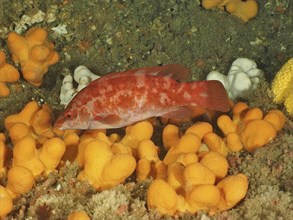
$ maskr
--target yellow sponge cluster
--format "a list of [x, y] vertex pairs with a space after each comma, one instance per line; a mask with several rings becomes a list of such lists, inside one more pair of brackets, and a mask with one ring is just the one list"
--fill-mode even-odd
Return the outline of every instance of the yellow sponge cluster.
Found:
[[[150, 121], [142, 121], [125, 128], [125, 135], [122, 137], [116, 133], [106, 135], [106, 130], [91, 130], [83, 131], [71, 130], [61, 131], [52, 128], [52, 111], [47, 104], [39, 105], [34, 101], [30, 101], [18, 114], [10, 115], [5, 119], [4, 124], [13, 146], [13, 150], [7, 147], [7, 137], [0, 132], [0, 177], [7, 174], [7, 186], [0, 186], [0, 204], [6, 204], [0, 206], [0, 219], [8, 214], [13, 209], [13, 199], [30, 190], [35, 183], [35, 177], [44, 176], [64, 165], [67, 160], [71, 162], [77, 161], [81, 169], [77, 177], [80, 180], [89, 182], [98, 191], [109, 189], [125, 181], [135, 171], [137, 182], [150, 178], [154, 179], [147, 192], [147, 201], [149, 209], [156, 209], [160, 214], [175, 215], [181, 213], [195, 213], [201, 210], [205, 210], [212, 214], [232, 208], [245, 197], [248, 186], [248, 178], [243, 174], [238, 174], [231, 176], [227, 176], [229, 166], [226, 157], [229, 151], [238, 151], [244, 149], [251, 151], [263, 146], [273, 139], [285, 123], [285, 117], [281, 111], [273, 110], [264, 115], [260, 109], [256, 108], [249, 109], [246, 104], [241, 102], [234, 105], [233, 110], [233, 119], [224, 114], [218, 118], [218, 126], [226, 137], [222, 138], [215, 133], [211, 124], [206, 122], [197, 122], [186, 130], [184, 136], [180, 134], [179, 127], [169, 124], [164, 128], [162, 137], [164, 146], [167, 152], [162, 160], [159, 156], [160, 148], [151, 140], [154, 130]], [[75, 215], [79, 216], [80, 212], [72, 216], [73, 220]]]
[[279, 103], [284, 103], [285, 106], [287, 111], [290, 115], [293, 115], [293, 57], [286, 62], [276, 75], [272, 83], [272, 89], [274, 96], [274, 102]]
[[[168, 125], [164, 128], [163, 135], [163, 141], [165, 148], [169, 150], [161, 162], [156, 155], [152, 160], [157, 165], [152, 168], [157, 172], [150, 172], [150, 174], [156, 173], [156, 175], [150, 175], [155, 179], [150, 185], [147, 192], [147, 203], [149, 208], [157, 210], [160, 213], [174, 216], [181, 213], [195, 213], [201, 210], [207, 211], [211, 214], [230, 209], [245, 197], [248, 187], [248, 178], [243, 174], [239, 174], [231, 176], [226, 176], [229, 168], [227, 159], [219, 153], [211, 150], [209, 151], [202, 149], [203, 145], [204, 137], [208, 134], [212, 133], [213, 129], [209, 123], [201, 122], [195, 124], [186, 130], [185, 134], [180, 137], [178, 127], [174, 125]], [[143, 151], [148, 151], [147, 148], [154, 146], [150, 144], [145, 146]], [[137, 171], [142, 172], [137, 166]]]
[[202, 0], [202, 4], [203, 8], [208, 9], [217, 8], [224, 9], [231, 14], [235, 15], [241, 19], [245, 22], [249, 21], [251, 19], [257, 15], [258, 11], [258, 6], [256, 0], [244, 0], [246, 1], [240, 0]]

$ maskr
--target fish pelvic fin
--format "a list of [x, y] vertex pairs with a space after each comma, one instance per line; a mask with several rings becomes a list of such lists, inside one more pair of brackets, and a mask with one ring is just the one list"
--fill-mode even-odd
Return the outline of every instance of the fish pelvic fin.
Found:
[[224, 112], [228, 112], [229, 111], [231, 106], [230, 105], [229, 99], [226, 91], [222, 83], [216, 80], [208, 80], [210, 81], [206, 81], [194, 82], [190, 83], [190, 88], [195, 95], [194, 96], [196, 100], [195, 101], [198, 106], [207, 108], [207, 109]]

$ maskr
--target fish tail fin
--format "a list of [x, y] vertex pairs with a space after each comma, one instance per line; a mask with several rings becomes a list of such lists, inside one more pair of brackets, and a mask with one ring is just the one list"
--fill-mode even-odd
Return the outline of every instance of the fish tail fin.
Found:
[[207, 108], [211, 110], [226, 112], [230, 110], [230, 104], [228, 96], [226, 91], [222, 83], [216, 80], [211, 80], [207, 81], [193, 82], [188, 85], [190, 85], [194, 95], [196, 104], [199, 106]]

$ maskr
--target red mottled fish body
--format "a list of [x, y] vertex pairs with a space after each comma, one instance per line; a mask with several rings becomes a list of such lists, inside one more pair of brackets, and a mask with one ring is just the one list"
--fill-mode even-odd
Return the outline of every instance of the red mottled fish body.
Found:
[[82, 90], [75, 96], [55, 123], [55, 127], [62, 129], [106, 129], [123, 127], [148, 118], [162, 116], [170, 118], [185, 118], [191, 116], [193, 112], [190, 107], [194, 107], [198, 106], [218, 111], [228, 111], [230, 107], [225, 89], [220, 82], [216, 81], [184, 82], [178, 82], [175, 78], [182, 75], [186, 77], [188, 70], [180, 65], [174, 64], [165, 66], [144, 68], [109, 74], [94, 81]]

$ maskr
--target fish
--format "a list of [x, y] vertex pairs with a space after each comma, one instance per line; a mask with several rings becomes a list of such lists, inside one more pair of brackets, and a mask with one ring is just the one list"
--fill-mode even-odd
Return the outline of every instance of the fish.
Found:
[[77, 93], [54, 123], [54, 127], [61, 130], [76, 129], [84, 130], [89, 129], [111, 129], [124, 127], [153, 117], [161, 117], [177, 119], [192, 117], [193, 113], [193, 108], [198, 107], [204, 108], [215, 111], [226, 112], [230, 110], [230, 105], [226, 90], [220, 82], [215, 80], [205, 81], [187, 81], [190, 76], [190, 70], [179, 64], [170, 64], [163, 66], [158, 66], [135, 69], [119, 72], [107, 74], [93, 81], [86, 87]]

